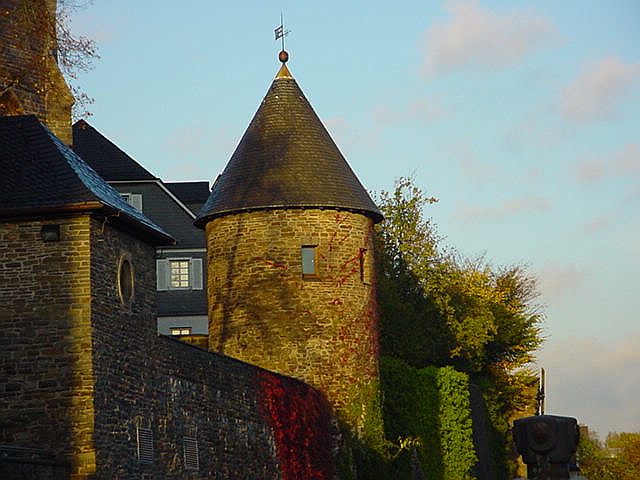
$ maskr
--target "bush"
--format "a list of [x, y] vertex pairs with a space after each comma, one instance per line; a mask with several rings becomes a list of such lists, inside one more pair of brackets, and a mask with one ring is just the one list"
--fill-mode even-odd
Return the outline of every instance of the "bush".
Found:
[[[408, 438], [415, 438], [418, 443], [416, 447], [420, 464], [426, 478], [440, 480], [469, 480], [475, 478], [472, 473], [477, 460], [472, 438], [472, 423], [468, 376], [450, 367], [439, 368], [431, 367], [416, 369], [397, 359], [384, 357], [381, 361], [381, 375], [384, 400], [383, 407], [386, 432], [389, 439], [396, 442]], [[395, 460], [399, 469], [405, 470], [410, 460], [410, 452], [405, 452]]]

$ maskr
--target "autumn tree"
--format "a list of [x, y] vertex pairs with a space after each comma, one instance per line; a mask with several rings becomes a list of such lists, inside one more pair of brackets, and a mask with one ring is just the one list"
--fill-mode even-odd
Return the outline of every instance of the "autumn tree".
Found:
[[631, 433], [627, 432], [618, 433], [614, 431], [607, 436], [605, 442], [600, 441], [597, 435], [593, 434], [586, 438], [581, 438], [578, 450], [578, 457], [582, 475], [590, 479], [607, 480], [635, 480], [640, 478], [640, 432]]
[[541, 342], [540, 325], [542, 314], [535, 301], [537, 294], [535, 281], [521, 265], [495, 268], [482, 259], [468, 260], [450, 248], [444, 248], [433, 224], [424, 214], [424, 209], [437, 200], [422, 193], [411, 179], [403, 178], [397, 182], [393, 192], [383, 192], [378, 195], [378, 204], [386, 219], [377, 230], [378, 254], [377, 270], [379, 301], [382, 313], [381, 330], [382, 354], [398, 357], [416, 368], [431, 365], [451, 365], [474, 376], [481, 375], [498, 368], [508, 372], [528, 365]]
[[377, 229], [378, 257], [377, 261], [378, 299], [381, 311], [380, 340], [382, 355], [397, 358], [416, 368], [431, 366], [450, 366], [469, 375], [472, 381], [484, 391], [491, 420], [497, 436], [496, 448], [505, 462], [510, 448], [509, 425], [514, 416], [533, 412], [536, 378], [530, 367], [535, 352], [542, 342], [540, 327], [542, 312], [536, 303], [537, 293], [535, 280], [522, 265], [496, 267], [481, 259], [467, 259], [452, 249], [443, 247], [443, 242], [431, 220], [426, 217], [424, 211], [437, 200], [425, 194], [410, 178], [400, 178], [392, 192], [383, 192], [378, 195], [378, 204], [386, 219]]

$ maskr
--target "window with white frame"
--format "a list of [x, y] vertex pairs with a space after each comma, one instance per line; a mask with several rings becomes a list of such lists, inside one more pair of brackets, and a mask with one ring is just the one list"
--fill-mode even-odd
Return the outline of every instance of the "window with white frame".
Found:
[[187, 259], [182, 259], [180, 260], [169, 260], [169, 285], [170, 289], [190, 288], [190, 261]]
[[142, 204], [142, 194], [128, 193], [121, 193], [120, 195], [122, 198], [124, 200], [138, 211], [142, 212], [143, 209]]
[[168, 258], [166, 259], [159, 259], [156, 261], [157, 273], [157, 291], [176, 290], [203, 290], [203, 266], [202, 259], [198, 258]]
[[192, 327], [170, 327], [170, 334], [173, 336], [177, 336], [190, 335], [192, 331]]

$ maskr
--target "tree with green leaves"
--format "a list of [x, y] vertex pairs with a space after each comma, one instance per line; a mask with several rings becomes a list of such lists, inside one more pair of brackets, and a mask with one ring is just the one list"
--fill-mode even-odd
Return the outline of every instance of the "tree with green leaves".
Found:
[[[378, 194], [378, 204], [386, 219], [377, 228], [377, 257], [378, 299], [381, 311], [380, 338], [382, 355], [399, 359], [417, 369], [432, 366], [450, 366], [469, 375], [472, 382], [481, 387], [487, 400], [487, 407], [496, 435], [497, 463], [506, 464], [510, 447], [509, 424], [514, 416], [533, 412], [536, 379], [529, 367], [542, 340], [540, 328], [542, 313], [535, 301], [537, 294], [535, 279], [520, 265], [496, 267], [481, 259], [468, 260], [451, 248], [445, 248], [431, 220], [425, 216], [425, 209], [438, 200], [428, 196], [409, 178], [400, 178], [392, 191]], [[506, 466], [503, 470], [506, 479]]]

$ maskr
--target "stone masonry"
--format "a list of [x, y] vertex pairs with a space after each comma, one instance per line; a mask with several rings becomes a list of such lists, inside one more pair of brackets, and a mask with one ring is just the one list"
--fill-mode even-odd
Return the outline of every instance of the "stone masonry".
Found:
[[[326, 393], [341, 420], [361, 436], [368, 436], [367, 425], [379, 425], [377, 314], [372, 266], [372, 244], [373, 221], [365, 215], [331, 209], [276, 209], [233, 214], [215, 218], [207, 224], [209, 283], [210, 349], [304, 381]], [[317, 276], [305, 277], [302, 273], [301, 246], [316, 246]]]
[[[29, 447], [46, 446], [46, 450], [61, 459], [73, 459], [75, 472], [92, 471], [94, 460], [93, 435], [94, 417], [91, 312], [89, 215], [0, 223], [0, 370], [3, 374], [0, 378], [0, 443]], [[41, 226], [52, 223], [60, 225], [61, 242], [42, 242], [40, 235]]]
[[[320, 477], [312, 467], [311, 449], [332, 448], [331, 417], [310, 418], [306, 424], [296, 416], [308, 411], [308, 399], [323, 403], [324, 396], [302, 382], [156, 334], [155, 324], [155, 269], [154, 246], [111, 224], [105, 217], [86, 214], [43, 219], [5, 220], [0, 225], [0, 446], [36, 451], [51, 459], [52, 467], [25, 462], [10, 464], [0, 459], [0, 471], [10, 479], [30, 474], [33, 479], [68, 478], [57, 465], [68, 465], [72, 479], [204, 479], [331, 478], [332, 458], [325, 456]], [[118, 287], [118, 270], [123, 258], [131, 262], [133, 273], [132, 301], [123, 302]], [[138, 428], [148, 428], [152, 433], [151, 462], [139, 461], [137, 438]], [[41, 226], [51, 224], [60, 225], [60, 242], [42, 242]], [[292, 437], [278, 408], [294, 411], [300, 437]], [[185, 463], [185, 439], [195, 439], [198, 467]], [[310, 432], [317, 443], [308, 446]]]
[[55, 14], [57, 1], [53, 0], [4, 0], [0, 6], [0, 115], [14, 115], [33, 113], [44, 123], [66, 144], [72, 144], [71, 116], [71, 108], [74, 102], [71, 92], [64, 79], [56, 61]]

